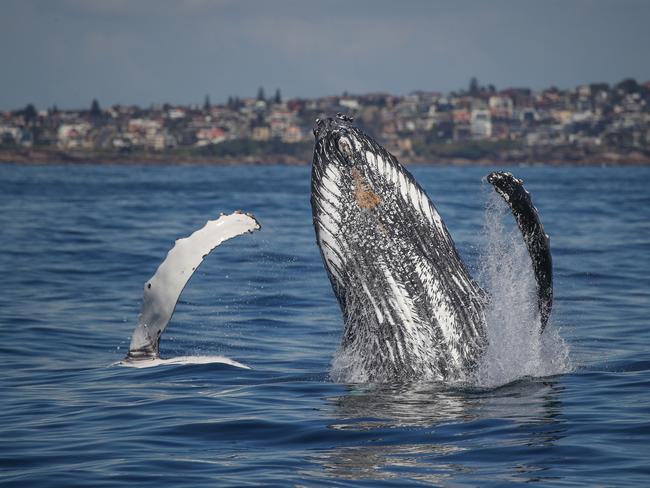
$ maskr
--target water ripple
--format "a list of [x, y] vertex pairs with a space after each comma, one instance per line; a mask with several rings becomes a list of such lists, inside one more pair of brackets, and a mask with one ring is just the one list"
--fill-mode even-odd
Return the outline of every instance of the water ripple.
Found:
[[[341, 334], [341, 316], [320, 261], [311, 225], [308, 168], [277, 167], [143, 166], [24, 166], [0, 165], [1, 270], [0, 297], [1, 419], [0, 484], [11, 486], [341, 486], [500, 486], [507, 484], [646, 486], [650, 480], [647, 441], [650, 431], [650, 329], [647, 317], [650, 304], [650, 227], [646, 213], [650, 199], [649, 168], [511, 168], [526, 181], [552, 241], [556, 282], [553, 322], [569, 345], [573, 370], [537, 379], [539, 371], [524, 368], [504, 384], [454, 387], [432, 384], [345, 385], [331, 382], [328, 373]], [[138, 313], [143, 285], [174, 241], [219, 214], [241, 208], [256, 213], [264, 231], [225, 244], [209, 258], [185, 290], [161, 347], [165, 355], [225, 355], [254, 367], [249, 371], [218, 364], [172, 365], [140, 370], [110, 366], [124, 357]], [[486, 190], [479, 183], [490, 168], [416, 167], [414, 172], [436, 203], [462, 253], [476, 270], [481, 267], [481, 228]], [[512, 358], [521, 358], [524, 350], [510, 350]], [[507, 347], [499, 355], [507, 361]]]

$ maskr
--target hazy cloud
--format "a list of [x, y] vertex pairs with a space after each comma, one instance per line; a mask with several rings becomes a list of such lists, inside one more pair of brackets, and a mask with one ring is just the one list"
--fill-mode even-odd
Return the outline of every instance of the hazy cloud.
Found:
[[241, 0], [6, 0], [0, 18], [0, 56], [3, 66], [0, 108], [16, 108], [31, 102], [43, 107], [56, 103], [62, 107], [87, 106], [96, 96], [103, 105], [118, 103], [200, 102], [207, 93], [214, 101], [225, 100], [229, 95], [252, 96], [261, 84], [270, 92], [279, 86], [287, 97], [384, 90], [402, 94], [414, 89], [449, 90], [466, 86], [471, 75], [499, 87], [521, 85], [541, 87], [553, 84], [566, 87], [589, 81], [615, 82], [627, 76], [650, 80], [650, 31], [646, 25], [650, 15], [650, 2], [633, 0], [588, 0], [558, 1], [496, 0], [488, 2], [450, 1], [412, 1], [399, 3], [380, 0], [310, 2], [289, 0], [264, 1]]

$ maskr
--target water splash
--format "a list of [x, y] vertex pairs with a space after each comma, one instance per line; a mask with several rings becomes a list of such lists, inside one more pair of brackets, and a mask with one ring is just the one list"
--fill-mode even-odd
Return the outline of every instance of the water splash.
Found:
[[359, 384], [371, 382], [367, 372], [363, 367], [359, 366], [359, 354], [363, 354], [356, 351], [346, 351], [343, 347], [339, 346], [331, 362], [329, 375], [333, 382]]
[[549, 376], [564, 373], [571, 370], [568, 347], [560, 335], [559, 328], [550, 321], [543, 334], [539, 333], [540, 326], [537, 308], [536, 284], [530, 258], [522, 237], [507, 206], [496, 193], [490, 193], [486, 206], [482, 244], [484, 248], [480, 260], [479, 280], [490, 295], [490, 303], [486, 312], [488, 347], [480, 363], [476, 377], [477, 386], [492, 387], [502, 385], [527, 376]]

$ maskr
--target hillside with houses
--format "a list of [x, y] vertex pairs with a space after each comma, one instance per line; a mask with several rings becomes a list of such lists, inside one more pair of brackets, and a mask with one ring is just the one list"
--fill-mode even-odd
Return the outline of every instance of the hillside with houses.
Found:
[[309, 99], [283, 100], [279, 90], [267, 98], [262, 88], [254, 98], [230, 98], [223, 104], [212, 104], [207, 96], [203, 104], [191, 106], [163, 104], [146, 108], [118, 105], [103, 108], [96, 99], [85, 110], [38, 109], [32, 105], [16, 110], [0, 112], [0, 162], [97, 162], [130, 163], [147, 162], [268, 163], [304, 164], [310, 162], [313, 139], [311, 129], [315, 119], [342, 112], [354, 117], [356, 123], [406, 163], [562, 163], [589, 164], [615, 163], [650, 164], [650, 82], [640, 83], [633, 79], [626, 79], [614, 85], [591, 83], [564, 90], [553, 87], [538, 91], [525, 88], [496, 89], [492, 86], [482, 86], [473, 78], [466, 89], [448, 93], [418, 91], [402, 96], [385, 93], [347, 94]]

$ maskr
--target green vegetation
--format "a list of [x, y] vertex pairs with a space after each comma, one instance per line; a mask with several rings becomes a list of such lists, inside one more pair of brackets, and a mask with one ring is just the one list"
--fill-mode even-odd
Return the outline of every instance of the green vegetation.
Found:
[[258, 141], [250, 139], [235, 139], [214, 145], [210, 145], [194, 149], [194, 153], [204, 156], [227, 157], [246, 157], [250, 156], [267, 157], [270, 155], [285, 155], [304, 159], [305, 161], [309, 161], [312, 156], [313, 145], [311, 142], [291, 143], [287, 143], [277, 139], [273, 139], [266, 141]]
[[487, 159], [497, 159], [504, 151], [522, 149], [522, 143], [518, 141], [499, 140], [495, 141], [491, 140], [468, 140], [466, 141], [444, 142], [438, 142], [430, 141], [418, 143], [414, 143], [414, 151], [418, 156], [433, 159], [444, 159], [455, 158], [472, 160]]

